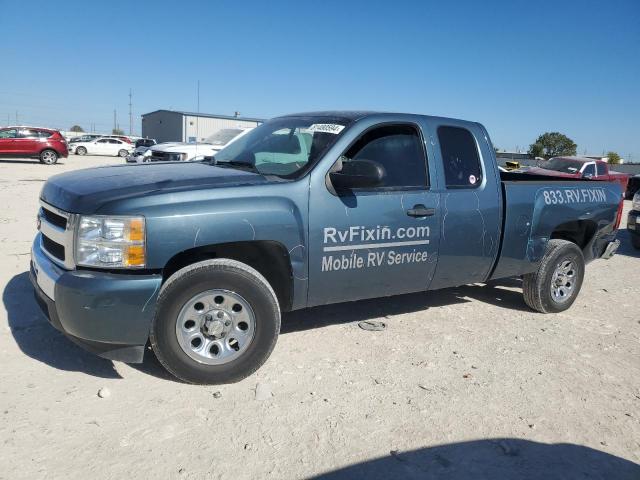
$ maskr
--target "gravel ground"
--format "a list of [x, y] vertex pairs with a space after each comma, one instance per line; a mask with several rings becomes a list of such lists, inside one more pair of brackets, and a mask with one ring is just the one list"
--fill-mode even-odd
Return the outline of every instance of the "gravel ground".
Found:
[[[638, 313], [640, 252], [632, 250], [625, 230], [620, 232], [621, 252], [609, 261], [598, 260], [588, 267], [581, 295], [568, 313], [543, 316], [525, 307], [517, 280], [317, 308], [285, 315], [281, 337], [271, 358], [257, 373], [238, 384], [210, 387], [184, 385], [167, 376], [151, 353], [142, 366], [106, 361], [81, 350], [48, 325], [35, 303], [28, 277], [29, 249], [35, 231], [38, 191], [50, 175], [79, 168], [122, 162], [116, 158], [72, 156], [53, 167], [34, 162], [0, 160], [0, 282], [4, 308], [0, 310], [0, 479], [171, 478], [489, 478], [640, 478], [640, 317]], [[382, 331], [365, 331], [357, 326], [361, 320], [381, 320], [388, 326]]]

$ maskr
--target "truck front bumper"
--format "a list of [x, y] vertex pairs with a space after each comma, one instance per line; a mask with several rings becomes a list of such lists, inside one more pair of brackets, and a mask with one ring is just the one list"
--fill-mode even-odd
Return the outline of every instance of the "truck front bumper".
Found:
[[49, 259], [41, 249], [41, 235], [37, 234], [32, 246], [30, 276], [37, 302], [52, 325], [86, 350], [105, 358], [137, 364], [142, 361], [156, 302], [162, 279], [162, 275], [116, 274], [86, 270], [64, 270]]

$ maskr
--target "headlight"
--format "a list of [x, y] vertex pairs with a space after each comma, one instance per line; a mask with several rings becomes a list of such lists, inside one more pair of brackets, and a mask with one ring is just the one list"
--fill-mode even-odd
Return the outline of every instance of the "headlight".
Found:
[[145, 217], [138, 217], [80, 216], [76, 240], [76, 264], [84, 266], [108, 268], [144, 268], [146, 260], [145, 241]]
[[640, 191], [636, 192], [636, 193], [633, 198], [632, 205], [632, 209], [640, 211]]

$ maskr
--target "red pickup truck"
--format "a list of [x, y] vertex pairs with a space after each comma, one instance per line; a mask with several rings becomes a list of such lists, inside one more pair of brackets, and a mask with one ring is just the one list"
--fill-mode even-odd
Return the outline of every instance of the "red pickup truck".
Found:
[[524, 173], [565, 178], [572, 178], [587, 179], [603, 181], [614, 181], [620, 183], [623, 191], [625, 193], [630, 175], [609, 170], [609, 166], [607, 162], [599, 160], [595, 160], [582, 157], [566, 156], [564, 157], [554, 157], [545, 162], [541, 162], [538, 167], [526, 167], [519, 170]]

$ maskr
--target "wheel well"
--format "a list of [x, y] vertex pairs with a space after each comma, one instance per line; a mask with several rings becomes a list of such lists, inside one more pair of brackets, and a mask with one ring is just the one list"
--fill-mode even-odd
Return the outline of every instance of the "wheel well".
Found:
[[552, 233], [550, 237], [552, 239], [561, 239], [573, 242], [583, 250], [584, 250], [593, 238], [597, 230], [597, 226], [594, 221], [586, 220], [577, 220], [575, 221], [567, 222], [557, 226]]
[[179, 253], [170, 259], [163, 269], [163, 284], [173, 273], [186, 266], [201, 261], [216, 258], [226, 258], [236, 260], [244, 263], [255, 269], [264, 276], [274, 290], [278, 299], [281, 310], [286, 311], [290, 310], [293, 302], [293, 276], [289, 254], [285, 246], [278, 242], [272, 241], [247, 241], [203, 246], [190, 249]]

